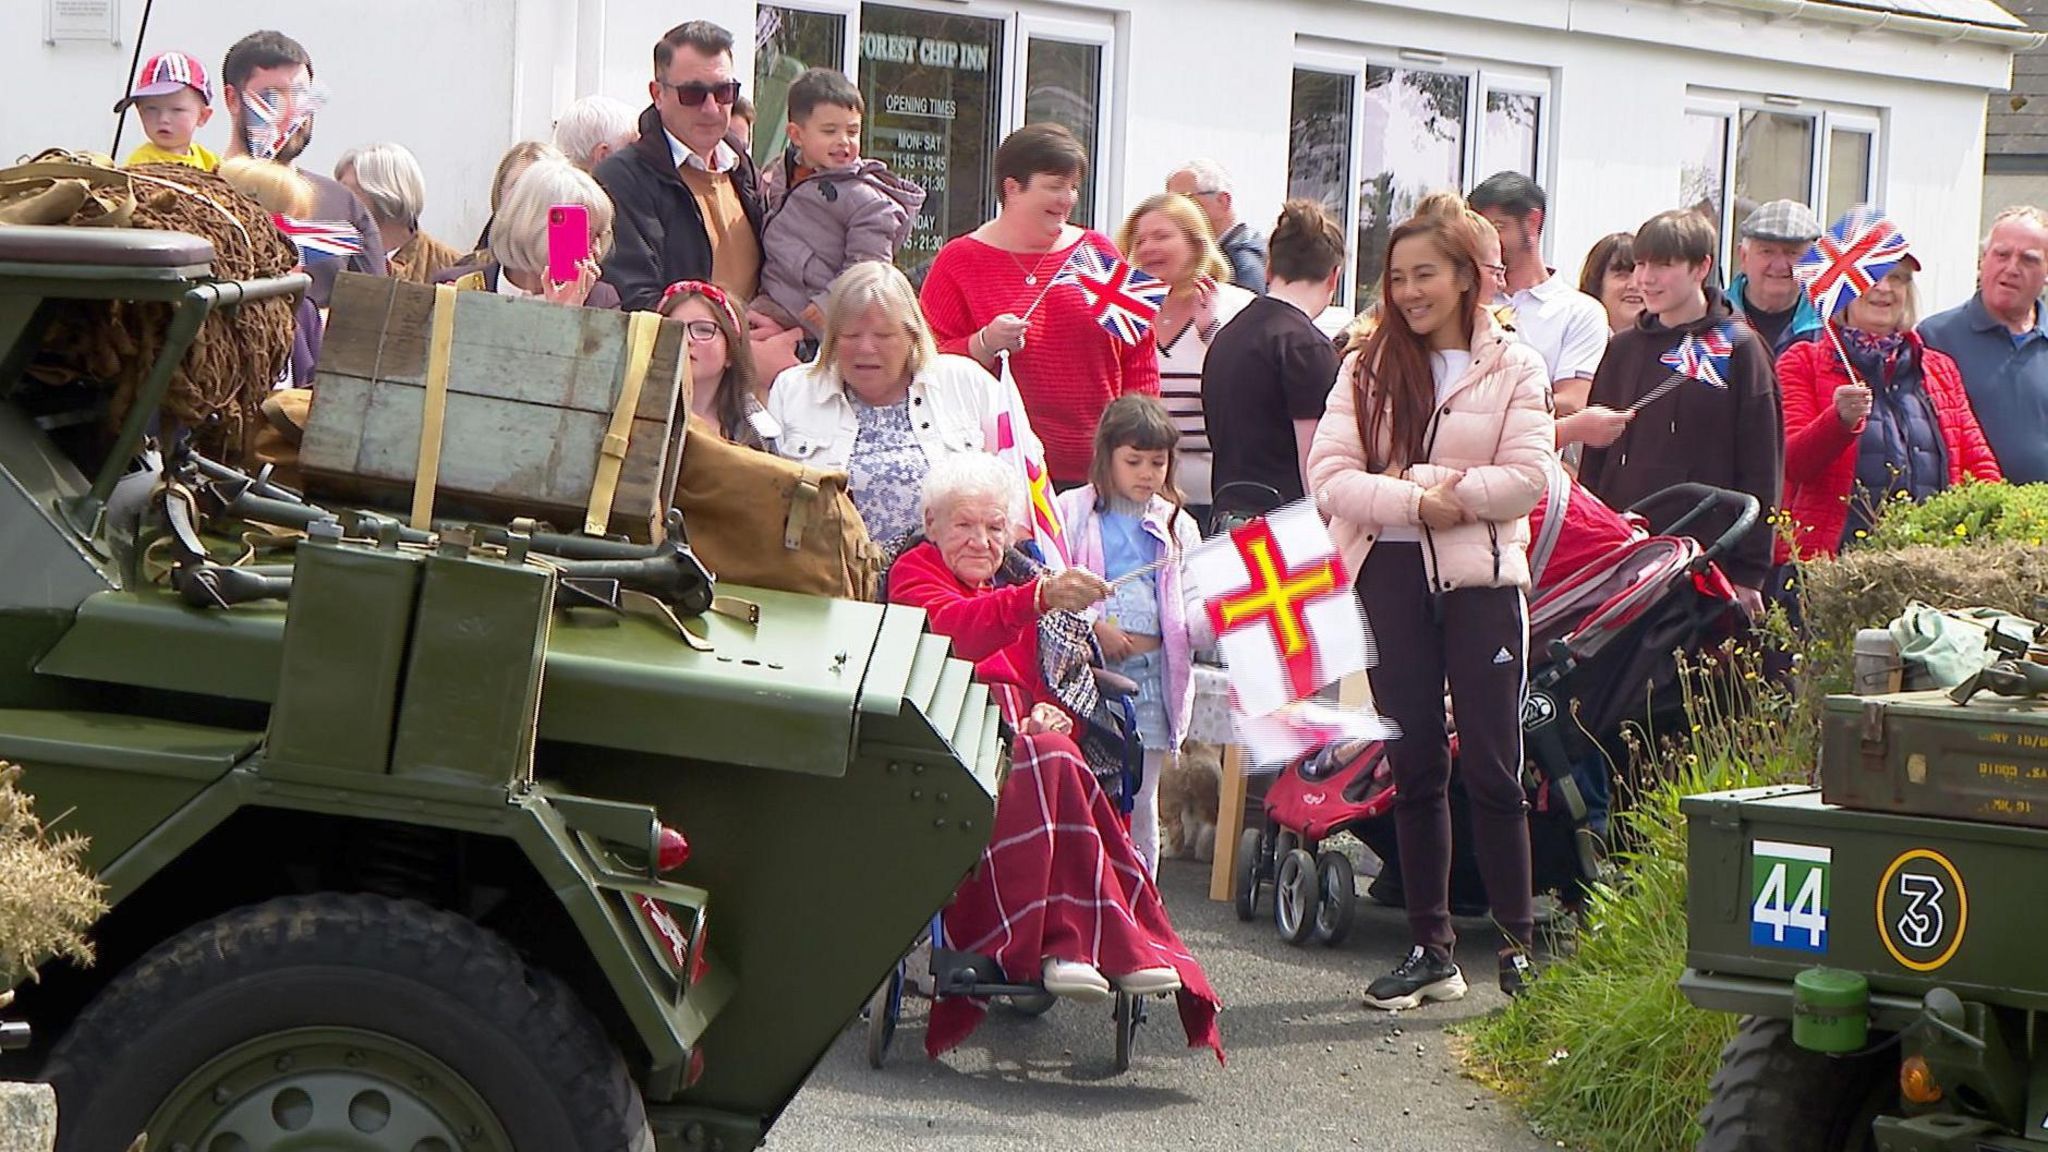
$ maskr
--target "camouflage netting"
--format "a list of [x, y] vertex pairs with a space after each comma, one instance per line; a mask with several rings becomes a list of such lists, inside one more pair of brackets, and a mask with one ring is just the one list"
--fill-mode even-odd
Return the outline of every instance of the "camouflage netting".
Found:
[[75, 835], [52, 838], [34, 814], [30, 797], [17, 788], [22, 769], [0, 762], [0, 986], [12, 985], [46, 957], [63, 956], [81, 963], [91, 962], [93, 952], [85, 933], [106, 909], [100, 883], [86, 873], [81, 863], [87, 841]]
[[[294, 331], [294, 299], [273, 297], [210, 314], [171, 382], [163, 407], [166, 413], [193, 431], [201, 451], [240, 461], [260, 422], [259, 406], [287, 365]], [[213, 275], [219, 280], [247, 280], [288, 274], [300, 257], [262, 208], [215, 175], [173, 163], [130, 169], [136, 200], [130, 226], [187, 232], [208, 240], [214, 249]], [[108, 417], [113, 428], [124, 419], [163, 344], [174, 306], [164, 302], [65, 302], [50, 329], [32, 374], [47, 384], [92, 382], [112, 387]], [[98, 206], [88, 200], [87, 212], [97, 214]]]

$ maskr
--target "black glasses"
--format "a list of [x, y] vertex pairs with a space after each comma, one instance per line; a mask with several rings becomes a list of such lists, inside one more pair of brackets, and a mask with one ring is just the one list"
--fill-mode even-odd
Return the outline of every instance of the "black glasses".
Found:
[[708, 342], [722, 335], [723, 331], [715, 321], [700, 319], [686, 322], [685, 329], [690, 339], [696, 342]]
[[688, 82], [680, 84], [673, 84], [666, 81], [658, 81], [662, 87], [671, 90], [680, 104], [686, 107], [697, 107], [702, 105], [707, 98], [713, 99], [721, 106], [729, 106], [735, 103], [741, 93], [741, 81], [733, 80], [711, 86], [700, 82]]

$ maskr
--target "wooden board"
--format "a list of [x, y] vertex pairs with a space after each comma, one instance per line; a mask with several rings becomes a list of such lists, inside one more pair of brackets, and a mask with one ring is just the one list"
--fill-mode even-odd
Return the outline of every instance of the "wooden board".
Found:
[[[582, 526], [605, 432], [623, 379], [628, 320], [626, 312], [576, 308], [473, 291], [458, 293], [437, 498], [436, 515], [534, 516], [570, 532]], [[337, 278], [314, 386], [314, 398], [300, 458], [309, 494], [408, 507], [416, 474], [434, 292], [429, 286], [345, 273]], [[610, 529], [643, 541], [657, 534], [672, 496], [691, 391], [684, 328], [675, 321], [663, 321], [644, 383], [616, 490]]]

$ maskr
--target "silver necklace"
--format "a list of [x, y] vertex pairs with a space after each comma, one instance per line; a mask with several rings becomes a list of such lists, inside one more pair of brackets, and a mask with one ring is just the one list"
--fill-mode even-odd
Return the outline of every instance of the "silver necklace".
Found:
[[1051, 250], [1040, 254], [1037, 260], [1028, 268], [1018, 257], [1016, 253], [1007, 249], [1002, 249], [1024, 275], [1024, 282], [1027, 287], [1035, 287], [1038, 283], [1038, 272], [1042, 267], [1045, 260], [1051, 254]]

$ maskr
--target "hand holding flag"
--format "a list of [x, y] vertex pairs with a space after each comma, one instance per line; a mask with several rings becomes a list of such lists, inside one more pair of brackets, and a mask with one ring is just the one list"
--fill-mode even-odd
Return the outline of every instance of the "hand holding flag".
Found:
[[1696, 380], [1718, 390], [1727, 390], [1732, 355], [1737, 336], [1733, 320], [1724, 320], [1699, 332], [1685, 334], [1677, 344], [1660, 357], [1660, 362], [1672, 368], [1672, 374], [1662, 383], [1629, 405], [1627, 411], [1636, 412], [1655, 402], [1687, 379]]

